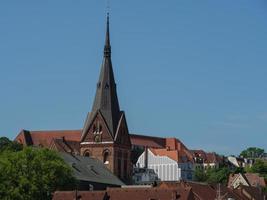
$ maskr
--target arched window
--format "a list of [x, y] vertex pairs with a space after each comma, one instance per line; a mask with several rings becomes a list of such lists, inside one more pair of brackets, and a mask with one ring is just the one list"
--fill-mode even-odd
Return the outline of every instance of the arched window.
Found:
[[90, 152], [89, 151], [85, 151], [83, 155], [86, 157], [90, 157]]
[[109, 164], [109, 160], [110, 154], [108, 150], [105, 150], [103, 153], [103, 163], [105, 164]]

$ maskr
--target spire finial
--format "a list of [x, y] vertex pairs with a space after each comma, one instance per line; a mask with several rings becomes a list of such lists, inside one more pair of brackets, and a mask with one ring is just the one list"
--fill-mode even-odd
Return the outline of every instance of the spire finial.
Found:
[[106, 32], [106, 37], [105, 41], [104, 54], [105, 57], [110, 57], [111, 55], [111, 50], [110, 41], [109, 26], [109, 10], [107, 13], [107, 17]]

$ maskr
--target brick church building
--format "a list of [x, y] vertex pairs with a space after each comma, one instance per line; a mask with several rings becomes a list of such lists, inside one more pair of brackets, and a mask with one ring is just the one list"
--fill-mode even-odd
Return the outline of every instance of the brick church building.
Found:
[[125, 114], [120, 108], [116, 89], [116, 85], [112, 66], [111, 55], [111, 50], [109, 28], [109, 16], [107, 16], [106, 34], [103, 59], [99, 79], [97, 83], [95, 98], [91, 111], [86, 118], [84, 126], [82, 130], [72, 131], [31, 131], [22, 130], [16, 138], [15, 140], [26, 145], [40, 146], [61, 151], [74, 152], [81, 155], [95, 158], [103, 162], [105, 166], [121, 179], [125, 181], [130, 180], [132, 170], [131, 157], [131, 142], [126, 120]]

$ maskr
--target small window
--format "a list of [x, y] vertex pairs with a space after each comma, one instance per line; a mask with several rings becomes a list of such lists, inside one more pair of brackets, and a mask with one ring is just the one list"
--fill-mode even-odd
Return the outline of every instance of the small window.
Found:
[[94, 123], [93, 128], [93, 132], [96, 132], [96, 125]]
[[90, 152], [89, 151], [85, 151], [84, 154], [85, 157], [90, 157]]
[[107, 150], [105, 153], [104, 151], [103, 158], [103, 163], [105, 164], [109, 164], [109, 153]]

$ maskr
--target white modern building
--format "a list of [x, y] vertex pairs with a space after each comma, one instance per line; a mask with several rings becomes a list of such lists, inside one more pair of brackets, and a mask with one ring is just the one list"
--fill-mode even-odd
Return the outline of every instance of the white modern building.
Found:
[[144, 168], [153, 169], [158, 176], [159, 180], [164, 181], [171, 181], [188, 180], [192, 180], [193, 176], [193, 166], [191, 161], [187, 157], [177, 150], [161, 149], [155, 149], [149, 148], [151, 149], [146, 149], [148, 150], [142, 153], [137, 162], [137, 167]]

